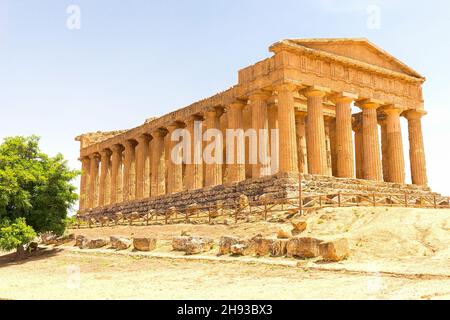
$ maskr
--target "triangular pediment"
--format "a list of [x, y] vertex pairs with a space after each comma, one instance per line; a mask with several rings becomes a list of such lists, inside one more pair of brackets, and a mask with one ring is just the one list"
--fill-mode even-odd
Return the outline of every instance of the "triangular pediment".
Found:
[[386, 69], [418, 78], [424, 78], [420, 74], [385, 51], [364, 38], [339, 38], [337, 39], [290, 39], [285, 41], [300, 46], [338, 56], [347, 58], [369, 64]]

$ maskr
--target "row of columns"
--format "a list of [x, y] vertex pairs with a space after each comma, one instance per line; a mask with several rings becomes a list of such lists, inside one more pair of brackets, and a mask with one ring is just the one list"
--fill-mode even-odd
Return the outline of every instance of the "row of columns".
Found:
[[[300, 90], [307, 100], [307, 112], [296, 112], [294, 104], [300, 88], [292, 84], [283, 84], [274, 88], [277, 93], [277, 108], [268, 108], [268, 101], [272, 93], [259, 90], [251, 94], [247, 101], [236, 101], [226, 106], [227, 129], [240, 130], [244, 128], [243, 111], [247, 104], [251, 110], [251, 124], [253, 129], [267, 133], [271, 129], [278, 129], [277, 157], [271, 161], [277, 160], [280, 172], [299, 172], [320, 175], [332, 175], [342, 178], [358, 178], [370, 180], [404, 183], [405, 169], [400, 122], [400, 114], [408, 119], [412, 184], [427, 185], [421, 121], [424, 112], [411, 110], [406, 112], [396, 105], [384, 105], [380, 102], [372, 99], [363, 100], [350, 93], [332, 93], [329, 89], [315, 86]], [[82, 159], [82, 168], [80, 209], [92, 208], [120, 202], [179, 192], [185, 188], [190, 190], [222, 184], [224, 174], [221, 160], [226, 160], [227, 154], [216, 153], [216, 157], [225, 157], [216, 163], [205, 163], [198, 161], [203, 155], [202, 137], [193, 138], [190, 150], [192, 163], [183, 164], [181, 150], [176, 148], [178, 142], [170, 138], [173, 132], [184, 125], [192, 138], [197, 131], [195, 125], [201, 121], [205, 129], [221, 129], [222, 108], [210, 108], [201, 115], [193, 115], [183, 123], [176, 123], [113, 146]], [[252, 178], [273, 174], [268, 160], [274, 141], [266, 134], [258, 135], [258, 162], [252, 166]], [[238, 182], [246, 179], [246, 150], [236, 140], [231, 145], [234, 152], [234, 161], [227, 161], [227, 182]], [[336, 105], [336, 118], [325, 117], [322, 109], [326, 98]], [[362, 120], [356, 123], [350, 109], [353, 102], [362, 110]], [[381, 127], [381, 146], [378, 131], [379, 123]], [[245, 139], [239, 133], [235, 139]], [[352, 129], [355, 133], [354, 144]]]

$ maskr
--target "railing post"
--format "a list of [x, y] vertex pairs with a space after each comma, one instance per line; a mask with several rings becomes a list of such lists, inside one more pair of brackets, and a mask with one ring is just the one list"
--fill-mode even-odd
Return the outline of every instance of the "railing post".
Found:
[[238, 218], [238, 214], [239, 208], [236, 208], [235, 211], [235, 224], [237, 224]]
[[405, 207], [408, 208], [408, 197], [406, 192], [405, 191], [404, 197], [405, 203]]
[[319, 195], [319, 207], [322, 207], [322, 195]]
[[372, 198], [373, 196], [373, 205], [375, 208], [376, 204], [376, 196], [374, 192]]
[[168, 224], [168, 213], [166, 210], [165, 215], [165, 224]]
[[185, 222], [187, 225], [188, 221], [188, 211], [186, 208], [185, 213]]
[[341, 207], [341, 194], [339, 191], [338, 196], [338, 207]]
[[434, 195], [433, 198], [434, 204], [434, 208], [437, 209], [437, 204], [436, 195]]
[[302, 185], [303, 177], [301, 173], [299, 173], [299, 212], [300, 216], [303, 215], [303, 209], [302, 192]]
[[208, 210], [208, 223], [211, 224], [211, 208], [209, 205]]
[[146, 224], [148, 227], [149, 223], [149, 214], [147, 211], [146, 218]]

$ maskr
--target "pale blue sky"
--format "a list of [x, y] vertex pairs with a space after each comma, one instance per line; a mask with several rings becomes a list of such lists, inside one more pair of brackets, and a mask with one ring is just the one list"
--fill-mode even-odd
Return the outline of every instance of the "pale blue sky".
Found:
[[[159, 115], [184, 106], [236, 84], [237, 70], [269, 56], [268, 47], [275, 41], [286, 38], [330, 37], [366, 37], [427, 77], [424, 88], [425, 107], [430, 113], [424, 120], [424, 126], [430, 186], [438, 192], [449, 194], [450, 171], [446, 168], [450, 162], [450, 155], [447, 142], [450, 137], [449, 111], [450, 85], [450, 2], [445, 0], [421, 1], [394, 0], [386, 1], [343, 0], [297, 1], [232, 0], [158, 1], [42, 0], [38, 1], [0, 0], [0, 140], [6, 136], [37, 134], [41, 136], [43, 149], [51, 154], [61, 151], [75, 168], [80, 167], [77, 160], [79, 145], [73, 139], [78, 134], [90, 131], [123, 129], [138, 126], [146, 118]], [[70, 30], [66, 27], [67, 7], [73, 3], [81, 8], [81, 30]], [[377, 5], [381, 12], [380, 29], [369, 28], [367, 8], [371, 5]], [[404, 134], [407, 130], [406, 122], [402, 122]]]

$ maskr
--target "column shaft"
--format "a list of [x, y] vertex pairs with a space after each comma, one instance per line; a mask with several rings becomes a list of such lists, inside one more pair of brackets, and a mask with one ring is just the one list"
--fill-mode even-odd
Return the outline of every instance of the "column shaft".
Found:
[[405, 169], [402, 138], [400, 123], [400, 114], [403, 110], [396, 108], [386, 108], [384, 110], [387, 116], [386, 121], [386, 126], [388, 146], [389, 172], [389, 182], [399, 183], [403, 184], [405, 181]]
[[164, 139], [165, 133], [160, 131], [156, 131], [152, 133], [153, 138], [152, 143], [152, 148], [151, 150], [152, 154], [151, 158], [152, 162], [151, 170], [152, 174], [151, 189], [151, 196], [158, 196], [166, 194], [165, 184], [165, 152]]
[[202, 157], [203, 153], [203, 146], [201, 133], [202, 131], [202, 122], [201, 118], [194, 116], [189, 119], [186, 123], [186, 128], [189, 134], [190, 140], [190, 144], [185, 146], [190, 148], [188, 163], [186, 165], [186, 185], [188, 190], [194, 190], [199, 189], [203, 187], [203, 161]]
[[279, 136], [279, 156], [278, 154], [280, 172], [298, 172], [297, 146], [295, 121], [294, 98], [294, 93], [297, 87], [289, 84], [285, 84], [275, 88], [278, 92], [278, 114]]
[[329, 175], [327, 161], [325, 131], [323, 112], [323, 98], [326, 92], [322, 90], [311, 89], [306, 91], [305, 94], [308, 100], [307, 105], [308, 118], [306, 127], [308, 164], [308, 169], [309, 173], [319, 175]]
[[410, 110], [405, 115], [408, 120], [408, 127], [409, 139], [410, 151], [409, 149], [410, 156], [410, 160], [412, 183], [418, 185], [422, 186], [426, 186], [428, 183], [427, 179], [426, 164], [423, 136], [422, 130], [421, 117], [427, 113], [424, 111], [420, 111]]
[[[278, 109], [275, 105], [268, 107], [268, 123], [270, 135], [269, 144], [270, 144], [271, 170], [271, 174], [276, 174], [279, 170], [279, 136], [278, 113]], [[306, 157], [306, 152], [305, 155]]]
[[336, 176], [343, 178], [354, 178], [355, 174], [354, 163], [355, 163], [353, 147], [352, 128], [352, 122], [351, 105], [352, 99], [343, 97], [335, 99], [336, 107]]
[[257, 148], [257, 153], [258, 155], [256, 163], [252, 165], [252, 177], [255, 178], [270, 175], [271, 171], [269, 157], [269, 139], [268, 124], [267, 101], [271, 94], [264, 92], [257, 92], [259, 93], [252, 94], [250, 98], [250, 106], [252, 114], [252, 128], [256, 130], [257, 138], [257, 145], [249, 145], [249, 148]]
[[148, 161], [149, 163], [149, 138], [146, 134], [137, 139], [138, 143], [136, 147], [136, 199], [141, 199], [147, 197], [149, 194], [149, 166]]
[[110, 202], [110, 184], [111, 162], [111, 151], [107, 149], [101, 152], [101, 172], [100, 176], [99, 195], [99, 205], [102, 206], [108, 205]]
[[245, 180], [245, 145], [243, 127], [243, 109], [245, 105], [239, 102], [230, 104], [228, 108], [228, 126], [231, 131], [227, 132], [227, 153], [228, 175], [228, 182], [232, 183]]
[[378, 103], [366, 102], [361, 104], [363, 120], [362, 124], [363, 138], [363, 144], [364, 156], [363, 167], [364, 179], [378, 181], [382, 181], [382, 171], [380, 151], [380, 147], [378, 127], [377, 114]]
[[363, 167], [364, 155], [363, 140], [362, 127], [362, 123], [360, 122], [355, 124], [354, 128], [355, 134], [355, 165], [356, 171], [355, 171], [357, 180], [358, 179], [364, 179]]
[[119, 203], [123, 201], [123, 196], [122, 192], [123, 184], [122, 159], [122, 151], [123, 147], [120, 145], [115, 145], [112, 147], [111, 168], [111, 186], [110, 203], [112, 204]]
[[87, 208], [89, 203], [89, 187], [90, 165], [90, 161], [89, 157], [85, 157], [81, 158], [82, 165], [82, 169], [80, 183], [80, 195], [79, 210], [83, 210]]
[[220, 126], [220, 116], [223, 112], [220, 110], [210, 110], [205, 113], [205, 122], [207, 130], [217, 130], [216, 134], [213, 139], [216, 147], [213, 151], [213, 157], [214, 163], [206, 163], [205, 180], [205, 187], [216, 186], [222, 184], [222, 180], [223, 150], [223, 132], [221, 135]]
[[182, 149], [177, 147], [180, 141], [174, 141], [172, 138], [172, 134], [175, 130], [180, 128], [176, 125], [171, 125], [167, 127], [168, 133], [167, 142], [169, 146], [169, 152], [167, 160], [168, 160], [167, 177], [168, 181], [167, 182], [168, 194], [180, 192], [183, 190], [182, 169]]
[[98, 154], [94, 154], [90, 156], [90, 168], [89, 195], [89, 208], [94, 208], [98, 206], [99, 201], [99, 189], [98, 191], [99, 183], [99, 163], [100, 159]]
[[297, 112], [295, 121], [296, 125], [296, 133], [297, 147], [298, 167], [300, 173], [308, 173], [307, 154], [306, 131], [306, 113], [302, 112]]
[[383, 181], [387, 182], [391, 181], [389, 177], [389, 164], [388, 143], [388, 137], [387, 132], [386, 119], [382, 119], [379, 123], [379, 124], [381, 128], [381, 140], [382, 162]]
[[136, 191], [136, 184], [135, 180], [136, 176], [135, 165], [135, 143], [131, 141], [125, 141], [124, 145], [125, 149], [124, 154], [124, 158], [123, 181], [123, 193], [124, 201], [129, 201], [135, 199]]

